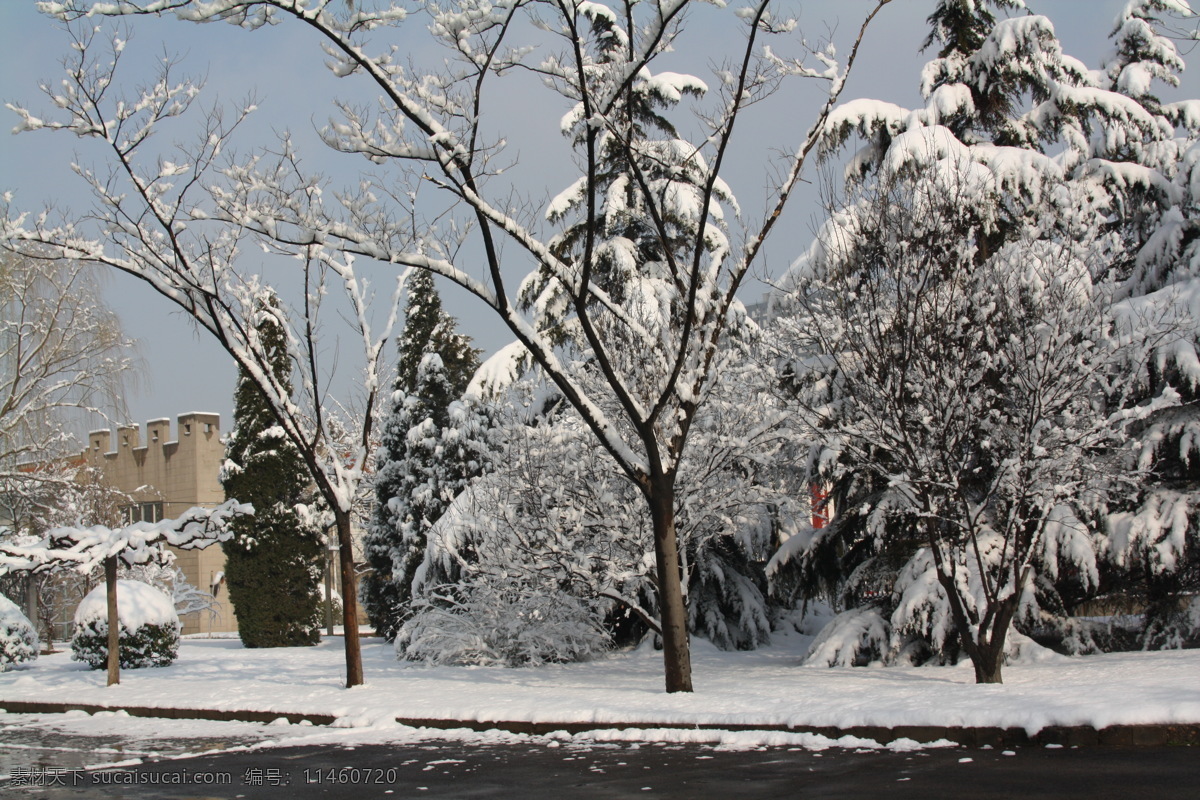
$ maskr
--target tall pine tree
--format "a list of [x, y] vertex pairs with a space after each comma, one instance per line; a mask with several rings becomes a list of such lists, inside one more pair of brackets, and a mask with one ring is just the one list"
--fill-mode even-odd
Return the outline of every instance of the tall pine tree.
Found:
[[480, 473], [481, 459], [470, 436], [460, 436], [465, 408], [454, 408], [479, 365], [478, 352], [470, 346], [470, 338], [456, 332], [456, 320], [444, 312], [431, 275], [421, 270], [411, 278], [404, 331], [400, 340], [397, 376], [389, 412], [382, 425], [375, 486], [377, 505], [364, 540], [364, 555], [371, 570], [360, 583], [360, 594], [370, 621], [378, 634], [392, 641], [412, 595], [413, 578], [424, 558], [427, 532], [471, 478]]
[[[249, 647], [311, 646], [319, 641], [320, 599], [318, 588], [322, 547], [317, 534], [302, 523], [294, 507], [305, 499], [309, 482], [302, 458], [280, 429], [254, 381], [242, 370], [235, 393], [234, 429], [226, 443], [226, 460], [221, 474], [226, 496], [254, 505], [255, 514], [231, 522], [235, 537], [223, 545], [227, 558], [226, 577], [243, 645]], [[268, 292], [260, 302], [255, 327], [272, 356], [273, 369], [282, 380], [291, 374], [291, 366], [285, 346], [283, 312], [273, 293]]]

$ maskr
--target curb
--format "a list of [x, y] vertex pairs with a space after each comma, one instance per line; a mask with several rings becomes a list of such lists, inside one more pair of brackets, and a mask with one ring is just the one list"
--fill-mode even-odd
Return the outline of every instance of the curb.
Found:
[[[1067, 747], [1111, 746], [1116, 747], [1200, 746], [1200, 723], [1174, 724], [1114, 725], [1098, 729], [1090, 726], [1047, 726], [1031, 736], [1022, 728], [920, 726], [863, 726], [839, 727], [772, 724], [735, 724], [627, 722], [610, 724], [577, 722], [568, 723], [493, 720], [489, 721], [408, 718], [398, 717], [396, 723], [410, 727], [436, 729], [498, 730], [516, 734], [543, 735], [559, 731], [576, 734], [597, 730], [630, 729], [652, 729], [810, 733], [834, 739], [849, 735], [886, 744], [902, 738], [922, 742], [948, 740], [967, 747], [1009, 747], [1057, 745]], [[89, 713], [123, 711], [134, 717], [250, 722], [264, 724], [282, 718], [293, 724], [306, 721], [314, 725], [331, 725], [336, 719], [333, 715], [283, 712], [95, 705], [91, 704], [0, 700], [0, 708], [10, 713], [62, 713], [79, 710]]]

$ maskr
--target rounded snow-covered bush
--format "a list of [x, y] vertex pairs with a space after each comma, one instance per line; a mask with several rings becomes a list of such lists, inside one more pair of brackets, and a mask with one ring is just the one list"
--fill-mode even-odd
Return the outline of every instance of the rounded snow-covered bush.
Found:
[[0, 594], [0, 671], [5, 671], [16, 664], [35, 659], [38, 654], [39, 643], [35, 627], [17, 605]]
[[512, 589], [498, 589], [485, 582], [460, 589], [464, 598], [440, 597], [437, 602], [419, 600], [414, 604], [418, 611], [398, 630], [395, 646], [399, 659], [442, 665], [472, 665], [517, 667], [580, 661], [593, 657], [608, 648], [609, 639], [595, 618], [577, 598], [561, 593], [554, 596], [526, 595]]
[[[177, 658], [180, 626], [173, 602], [165, 593], [145, 583], [120, 579], [117, 583], [117, 599], [119, 626], [119, 663], [122, 668], [133, 668], [169, 665]], [[79, 605], [74, 618], [74, 633], [71, 644], [74, 659], [88, 664], [95, 669], [105, 668], [108, 656], [107, 639], [108, 635], [106, 586], [101, 584], [90, 592]]]
[[869, 606], [847, 610], [840, 613], [824, 627], [814, 640], [804, 658], [803, 664], [807, 666], [862, 666], [872, 662], [882, 661], [888, 653], [890, 632], [887, 622], [875, 608]]

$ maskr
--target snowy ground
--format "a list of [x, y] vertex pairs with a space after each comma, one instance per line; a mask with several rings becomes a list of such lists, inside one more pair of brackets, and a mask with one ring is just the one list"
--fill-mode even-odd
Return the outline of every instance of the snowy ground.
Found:
[[[597, 739], [623, 728], [675, 723], [712, 725], [883, 726], [919, 725], [1020, 727], [1032, 734], [1047, 726], [1165, 723], [1200, 723], [1200, 650], [1065, 657], [1045, 653], [1038, 659], [1005, 667], [1005, 685], [975, 686], [969, 662], [956, 667], [890, 668], [821, 668], [797, 666], [810, 637], [779, 637], [772, 647], [749, 653], [722, 653], [699, 639], [693, 643], [695, 694], [669, 696], [662, 691], [661, 656], [648, 648], [588, 663], [526, 669], [425, 667], [396, 662], [390, 646], [378, 639], [364, 638], [365, 686], [344, 689], [342, 640], [338, 637], [313, 648], [246, 650], [234, 639], [184, 640], [178, 661], [171, 667], [123, 671], [121, 685], [105, 687], [105, 674], [73, 661], [66, 651], [0, 675], [0, 700], [61, 702], [104, 705], [197, 708], [328, 714], [337, 718], [334, 731], [278, 725], [268, 732], [288, 739], [374, 733], [375, 738], [408, 734], [396, 727], [395, 718], [588, 723], [613, 732], [588, 734]], [[747, 738], [705, 730], [641, 735], [730, 743]], [[76, 712], [75, 721], [101, 731], [115, 726], [128, 731], [134, 720], [98, 716], [84, 719]], [[188, 735], [215, 723], [169, 721], [171, 736]], [[759, 743], [791, 744], [790, 734], [755, 734]]]

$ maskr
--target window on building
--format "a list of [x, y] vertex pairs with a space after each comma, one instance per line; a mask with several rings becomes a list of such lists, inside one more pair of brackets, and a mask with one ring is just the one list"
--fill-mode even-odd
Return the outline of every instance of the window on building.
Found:
[[130, 505], [124, 508], [126, 521], [126, 524], [131, 524], [137, 522], [148, 522], [155, 523], [163, 520], [163, 504], [160, 500], [159, 502], [149, 502]]

